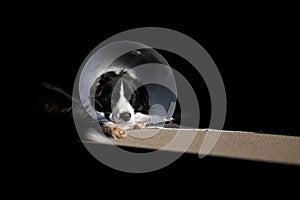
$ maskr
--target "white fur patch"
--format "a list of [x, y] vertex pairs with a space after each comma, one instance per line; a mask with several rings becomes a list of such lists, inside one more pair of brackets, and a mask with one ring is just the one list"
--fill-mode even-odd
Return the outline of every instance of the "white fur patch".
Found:
[[[135, 123], [134, 110], [130, 103], [129, 102], [125, 97], [124, 93], [123, 82], [121, 82], [120, 91], [120, 97], [115, 105], [112, 109], [112, 121], [114, 121], [116, 123], [124, 123], [128, 124]], [[130, 120], [126, 122], [121, 119], [120, 118], [120, 113], [124, 113], [122, 112], [128, 112], [132, 115], [131, 116]]]

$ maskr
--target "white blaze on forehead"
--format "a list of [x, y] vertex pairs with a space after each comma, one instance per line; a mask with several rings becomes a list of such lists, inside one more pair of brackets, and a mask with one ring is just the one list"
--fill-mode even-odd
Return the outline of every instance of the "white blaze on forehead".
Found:
[[123, 83], [121, 80], [120, 93], [120, 98], [123, 98], [121, 97], [126, 98], [124, 96], [124, 92]]
[[119, 118], [120, 114], [121, 113], [125, 112], [129, 112], [131, 115], [131, 119], [126, 123], [134, 123], [134, 110], [130, 103], [129, 102], [125, 97], [124, 86], [123, 87], [123, 83], [121, 80], [120, 91], [120, 96], [117, 102], [112, 109], [113, 115], [113, 121], [115, 121], [117, 123], [123, 123], [123, 120]]

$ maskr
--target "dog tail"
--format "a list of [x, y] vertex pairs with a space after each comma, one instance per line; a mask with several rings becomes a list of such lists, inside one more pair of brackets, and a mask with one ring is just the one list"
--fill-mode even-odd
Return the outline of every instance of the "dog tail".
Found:
[[[41, 82], [42, 90], [39, 105], [39, 110], [42, 110], [45, 114], [50, 115], [57, 117], [61, 116], [62, 117], [72, 118], [72, 112], [78, 116], [83, 119], [87, 119], [91, 120], [86, 110], [80, 102], [79, 104], [79, 100], [74, 98], [67, 92], [61, 87], [55, 85], [47, 82], [43, 82], [42, 84]], [[72, 105], [72, 101], [74, 103], [75, 101], [75, 105]]]
[[72, 96], [62, 88], [47, 82], [43, 82], [41, 83], [39, 103], [38, 107], [43, 111], [48, 114], [56, 114], [54, 115], [61, 114], [69, 114], [71, 113], [72, 105]]
[[56, 92], [60, 93], [66, 97], [71, 100], [73, 99], [72, 96], [63, 89], [47, 82], [44, 82], [40, 84], [45, 88], [49, 89], [50, 90], [56, 91]]

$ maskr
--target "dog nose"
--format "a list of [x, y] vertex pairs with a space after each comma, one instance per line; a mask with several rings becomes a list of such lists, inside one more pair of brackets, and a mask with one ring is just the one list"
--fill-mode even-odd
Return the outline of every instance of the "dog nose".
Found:
[[120, 118], [124, 121], [126, 122], [130, 120], [131, 116], [132, 115], [128, 112], [123, 112], [121, 113], [120, 114]]

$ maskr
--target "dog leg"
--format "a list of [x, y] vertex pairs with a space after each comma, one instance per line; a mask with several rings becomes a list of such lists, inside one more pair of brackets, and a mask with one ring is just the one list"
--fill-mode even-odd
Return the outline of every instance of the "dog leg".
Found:
[[126, 137], [127, 137], [127, 135], [124, 130], [123, 130], [118, 126], [114, 124], [109, 124], [111, 125], [107, 125], [103, 126], [103, 130], [106, 135], [110, 137], [112, 137], [116, 139], [122, 139]]

